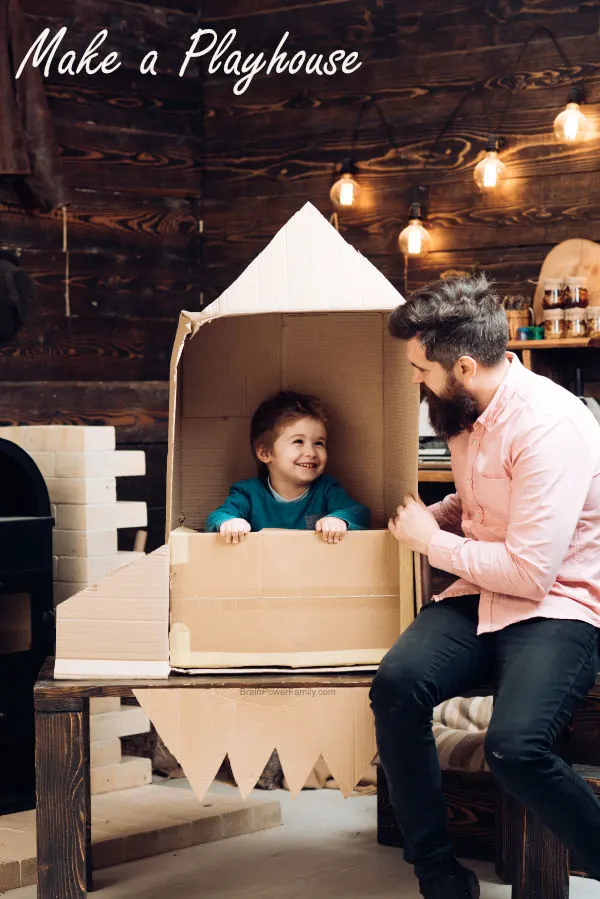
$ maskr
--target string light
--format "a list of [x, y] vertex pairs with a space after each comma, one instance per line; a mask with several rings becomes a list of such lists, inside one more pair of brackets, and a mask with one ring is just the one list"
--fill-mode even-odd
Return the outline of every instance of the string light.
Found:
[[[530, 43], [535, 37], [544, 34], [551, 40], [566, 69], [571, 85], [565, 109], [558, 114], [554, 121], [554, 133], [559, 140], [570, 143], [586, 140], [594, 133], [593, 125], [580, 109], [583, 97], [583, 87], [575, 83], [574, 70], [551, 30], [544, 25], [533, 29], [523, 43], [516, 62], [502, 71], [493, 79], [475, 82], [469, 87], [436, 136], [423, 161], [423, 170], [427, 169], [442, 138], [452, 125], [461, 108], [471, 95], [479, 94], [484, 107], [490, 132], [483, 156], [475, 166], [473, 172], [474, 181], [482, 192], [493, 192], [499, 188], [507, 173], [506, 165], [500, 158], [498, 151], [502, 126], [508, 114], [515, 92], [515, 84], [511, 89], [496, 128], [492, 125], [485, 101], [484, 89], [491, 80], [496, 80], [509, 71], [518, 72], [521, 61]], [[393, 138], [390, 127], [377, 103], [369, 97], [359, 108], [348, 157], [343, 160], [330, 191], [331, 203], [336, 211], [347, 210], [357, 206], [360, 195], [360, 186], [356, 176], [357, 170], [353, 160], [355, 146], [363, 113], [371, 104], [375, 108], [387, 132], [388, 140], [394, 151], [398, 149]], [[431, 237], [426, 225], [426, 214], [418, 196], [427, 188], [420, 186], [414, 189], [413, 201], [410, 207], [408, 224], [398, 236], [398, 243], [405, 259], [405, 293], [407, 289], [407, 258], [420, 256], [429, 251]]]
[[473, 174], [474, 180], [481, 191], [493, 191], [499, 187], [506, 173], [506, 166], [500, 159], [498, 153], [498, 139], [496, 135], [490, 135], [485, 149], [485, 155], [475, 167]]
[[350, 157], [347, 157], [342, 163], [339, 174], [341, 175], [334, 183], [330, 191], [330, 198], [333, 208], [338, 211], [351, 208], [356, 205], [360, 194], [360, 188], [357, 180], [353, 177], [356, 171], [356, 167], [354, 166]]
[[570, 143], [580, 142], [589, 138], [591, 133], [591, 124], [588, 118], [581, 112], [580, 105], [583, 99], [583, 93], [580, 87], [573, 85], [569, 92], [565, 109], [558, 114], [554, 121], [554, 132], [557, 139]]
[[373, 107], [377, 114], [385, 131], [389, 145], [396, 152], [397, 148], [390, 126], [377, 102], [372, 98], [368, 98], [359, 107], [351, 138], [349, 154], [342, 162], [329, 194], [331, 203], [335, 211], [349, 210], [358, 207], [360, 196], [360, 187], [357, 176], [358, 170], [354, 162], [355, 147], [359, 133], [362, 118], [367, 109]]
[[411, 204], [409, 214], [409, 224], [400, 233], [398, 239], [400, 250], [407, 256], [419, 256], [424, 254], [428, 251], [430, 243], [430, 235], [424, 224], [426, 217], [422, 204], [416, 201]]

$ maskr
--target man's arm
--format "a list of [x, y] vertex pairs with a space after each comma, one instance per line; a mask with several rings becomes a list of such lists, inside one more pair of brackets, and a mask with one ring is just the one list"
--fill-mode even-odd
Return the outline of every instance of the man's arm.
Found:
[[428, 511], [433, 515], [440, 527], [444, 530], [458, 535], [462, 535], [462, 503], [457, 493], [454, 493], [447, 496], [440, 501], [433, 504], [427, 507]]
[[429, 546], [429, 560], [433, 566], [460, 576], [484, 589], [538, 601], [544, 598], [552, 586], [566, 554], [582, 510], [595, 468], [595, 450], [572, 422], [566, 420], [556, 424], [537, 425], [522, 435], [513, 447], [512, 486], [507, 534], [504, 542], [486, 542], [459, 537], [443, 531], [435, 532]]

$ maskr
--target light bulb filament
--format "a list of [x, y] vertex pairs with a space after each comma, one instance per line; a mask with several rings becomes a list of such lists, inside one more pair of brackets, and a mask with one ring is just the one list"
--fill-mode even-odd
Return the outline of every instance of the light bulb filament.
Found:
[[497, 170], [496, 168], [495, 159], [487, 159], [484, 165], [483, 184], [484, 188], [494, 188], [497, 184]]
[[561, 113], [554, 119], [554, 131], [557, 138], [562, 141], [573, 143], [585, 140], [592, 135], [593, 128], [591, 122], [581, 111], [579, 104], [575, 102], [569, 102]]
[[414, 224], [409, 227], [408, 240], [408, 253], [411, 255], [420, 255], [421, 251], [422, 237], [420, 228]]
[[473, 174], [475, 182], [481, 190], [492, 191], [499, 188], [500, 184], [506, 173], [506, 167], [500, 158], [496, 150], [488, 149], [483, 157], [475, 167]]
[[340, 199], [339, 201], [341, 206], [352, 206], [354, 199], [354, 183], [350, 180], [342, 182], [340, 189]]
[[564, 136], [566, 140], [571, 141], [576, 140], [577, 136], [579, 122], [578, 121], [578, 115], [576, 110], [569, 109], [565, 117], [564, 124]]

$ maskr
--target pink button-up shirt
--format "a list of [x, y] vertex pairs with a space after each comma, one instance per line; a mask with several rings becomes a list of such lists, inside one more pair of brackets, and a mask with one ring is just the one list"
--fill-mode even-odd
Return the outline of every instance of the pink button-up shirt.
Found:
[[434, 599], [480, 593], [478, 634], [494, 631], [516, 622], [537, 616], [581, 620], [600, 628], [600, 426], [581, 401], [555, 383], [524, 368], [513, 353], [506, 354], [511, 365], [488, 407], [479, 417], [470, 433], [464, 432], [449, 442], [456, 493], [429, 507], [441, 527], [432, 540], [429, 551], [430, 565], [458, 575], [460, 579]]

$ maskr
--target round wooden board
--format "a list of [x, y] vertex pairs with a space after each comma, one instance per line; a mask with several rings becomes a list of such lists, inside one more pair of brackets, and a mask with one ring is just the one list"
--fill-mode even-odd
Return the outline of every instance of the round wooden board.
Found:
[[549, 252], [543, 262], [534, 296], [534, 308], [537, 322], [542, 322], [543, 281], [547, 278], [557, 278], [564, 279], [569, 276], [584, 276], [588, 278], [589, 300], [590, 305], [600, 305], [600, 244], [586, 239], [569, 239], [558, 244]]

